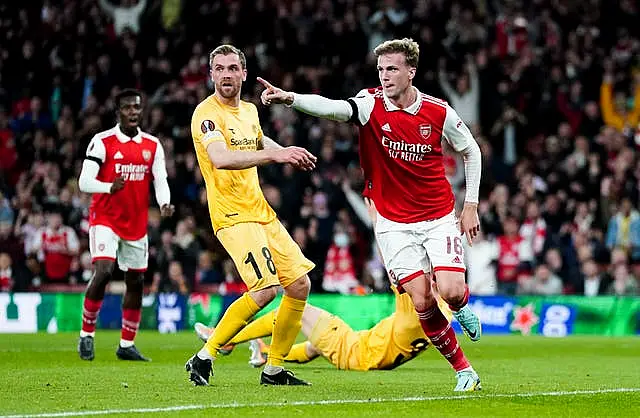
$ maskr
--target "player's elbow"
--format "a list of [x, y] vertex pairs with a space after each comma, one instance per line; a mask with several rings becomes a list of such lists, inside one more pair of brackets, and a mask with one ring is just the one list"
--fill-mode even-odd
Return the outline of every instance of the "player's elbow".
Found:
[[221, 156], [218, 156], [210, 158], [213, 165], [216, 169], [227, 169], [231, 168], [231, 161], [227, 158], [225, 158]]
[[89, 180], [87, 175], [83, 173], [81, 173], [78, 180], [78, 187], [81, 192], [86, 193], [88, 192], [88, 188]]
[[208, 148], [208, 155], [211, 162], [213, 166], [217, 169], [228, 169], [232, 167], [232, 161], [231, 154], [228, 150], [224, 149], [216, 149], [212, 150], [213, 146]]

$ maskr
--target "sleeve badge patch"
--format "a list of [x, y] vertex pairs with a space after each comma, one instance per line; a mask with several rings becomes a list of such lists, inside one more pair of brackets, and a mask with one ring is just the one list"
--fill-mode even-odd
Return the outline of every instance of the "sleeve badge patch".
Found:
[[201, 125], [201, 129], [202, 133], [213, 132], [215, 128], [215, 124], [210, 120], [204, 120]]

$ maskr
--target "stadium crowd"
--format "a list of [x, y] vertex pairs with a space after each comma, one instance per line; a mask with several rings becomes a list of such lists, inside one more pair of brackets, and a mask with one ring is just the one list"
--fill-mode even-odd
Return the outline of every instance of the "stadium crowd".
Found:
[[[113, 96], [124, 87], [138, 88], [146, 94], [144, 130], [159, 137], [166, 151], [169, 182], [177, 212], [170, 220], [161, 220], [154, 201], [149, 210], [150, 266], [147, 279], [151, 290], [237, 292], [243, 289], [232, 263], [213, 235], [202, 177], [196, 163], [189, 126], [194, 106], [210, 93], [207, 52], [220, 43], [232, 43], [245, 51], [249, 69], [243, 97], [257, 104], [265, 132], [283, 144], [305, 146], [320, 158], [317, 169], [309, 175], [288, 166], [266, 166], [260, 169], [264, 194], [308, 257], [318, 265], [311, 275], [313, 291], [352, 293], [386, 292], [388, 284], [368, 220], [358, 204], [363, 182], [358, 164], [356, 131], [352, 126], [308, 118], [283, 106], [261, 107], [255, 77], [260, 75], [287, 89], [346, 99], [361, 89], [378, 85], [372, 48], [385, 39], [408, 36], [418, 41], [422, 50], [415, 83], [422, 92], [448, 100], [472, 130], [484, 154], [480, 210], [482, 237], [467, 250], [468, 278], [472, 294], [640, 294], [640, 159], [640, 16], [636, 1], [503, 0], [426, 1], [304, 0], [199, 1], [163, 0], [46, 0], [38, 2], [8, 2], [0, 4], [0, 291], [39, 290], [58, 285], [81, 291], [91, 276], [87, 212], [90, 197], [78, 191], [77, 180], [87, 145], [94, 134], [115, 124]], [[451, 153], [444, 164], [460, 204], [464, 197], [464, 169], [459, 157]]]

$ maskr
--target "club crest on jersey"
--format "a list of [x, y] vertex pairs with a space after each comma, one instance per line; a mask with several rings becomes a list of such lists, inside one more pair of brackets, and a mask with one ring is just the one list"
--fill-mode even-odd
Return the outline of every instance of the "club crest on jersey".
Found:
[[210, 120], [204, 120], [201, 124], [201, 130], [203, 134], [206, 134], [208, 132], [213, 132], [215, 129], [215, 124]]
[[431, 134], [432, 129], [431, 124], [421, 124], [419, 127], [419, 132], [421, 136], [425, 139], [428, 139]]
[[142, 151], [142, 154], [143, 158], [146, 162], [150, 161], [151, 157], [151, 151], [146, 149]]

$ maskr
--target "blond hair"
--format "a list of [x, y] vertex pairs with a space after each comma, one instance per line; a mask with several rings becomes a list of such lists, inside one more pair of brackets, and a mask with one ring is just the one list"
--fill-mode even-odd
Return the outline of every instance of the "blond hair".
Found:
[[419, 47], [418, 43], [409, 38], [389, 40], [377, 46], [373, 51], [376, 58], [384, 55], [396, 53], [400, 53], [404, 54], [407, 65], [417, 68], [419, 56]]
[[209, 56], [209, 60], [210, 66], [212, 66], [214, 57], [218, 55], [225, 55], [234, 54], [238, 55], [241, 65], [242, 69], [246, 69], [246, 58], [243, 52], [239, 49], [232, 45], [228, 44], [224, 44], [217, 47], [211, 52]]

